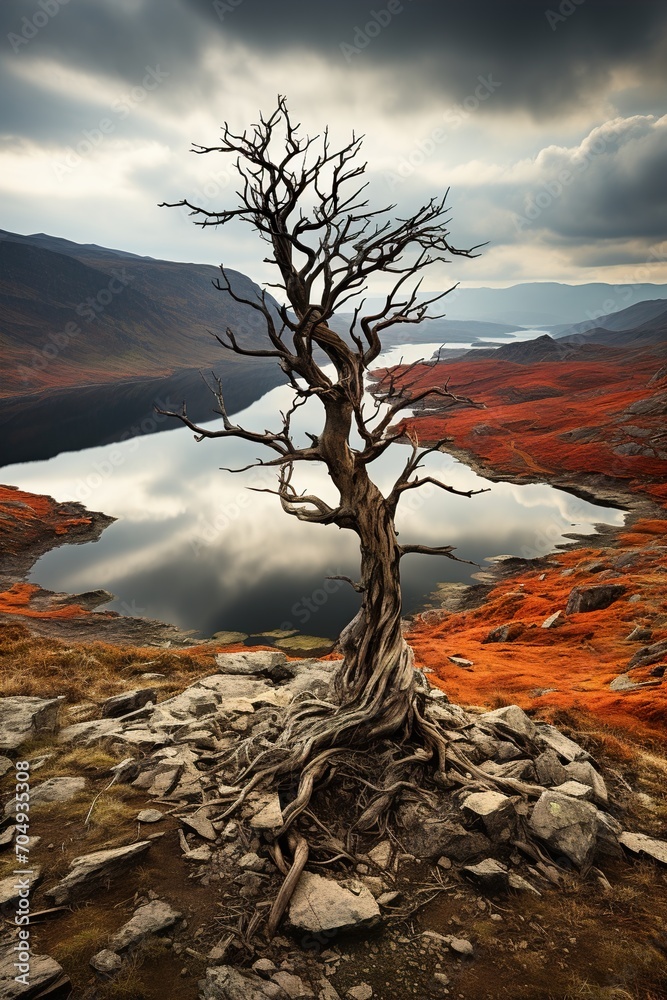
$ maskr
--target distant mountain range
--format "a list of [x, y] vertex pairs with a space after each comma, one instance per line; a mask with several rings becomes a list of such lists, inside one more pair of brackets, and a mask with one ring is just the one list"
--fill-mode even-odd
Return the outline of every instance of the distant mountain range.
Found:
[[[105, 383], [125, 378], [152, 377], [221, 361], [231, 364], [247, 363], [224, 351], [214, 336], [232, 326], [240, 342], [254, 348], [267, 343], [265, 324], [255, 310], [235, 302], [229, 293], [215, 289], [212, 282], [221, 276], [218, 267], [163, 261], [91, 245], [80, 245], [45, 235], [23, 236], [0, 231], [0, 351], [4, 362], [0, 374], [0, 396], [14, 396], [46, 389]], [[234, 292], [245, 297], [257, 297], [261, 290], [242, 273], [228, 271]]]

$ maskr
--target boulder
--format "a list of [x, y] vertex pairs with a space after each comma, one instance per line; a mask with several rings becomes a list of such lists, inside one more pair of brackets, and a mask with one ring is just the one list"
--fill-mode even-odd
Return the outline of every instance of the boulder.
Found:
[[462, 805], [464, 812], [481, 821], [487, 833], [492, 840], [508, 840], [514, 823], [515, 812], [512, 800], [507, 796], [499, 792], [491, 791], [484, 791], [471, 794], [464, 799]]
[[144, 940], [147, 936], [159, 933], [174, 925], [181, 918], [182, 914], [174, 909], [167, 903], [159, 900], [154, 900], [139, 907], [128, 922], [124, 924], [111, 940], [109, 946], [112, 951], [117, 952], [130, 948]]
[[462, 869], [466, 876], [490, 891], [495, 891], [506, 888], [508, 879], [508, 870], [506, 866], [500, 862], [492, 858], [488, 858], [476, 864], [465, 866]]
[[155, 689], [151, 687], [131, 690], [109, 698], [102, 704], [101, 713], [103, 718], [116, 718], [124, 716], [143, 708], [151, 701], [154, 705], [157, 701], [157, 693]]
[[44, 893], [55, 905], [60, 905], [86, 897], [99, 890], [118, 877], [141, 859], [151, 846], [151, 841], [141, 841], [127, 846], [98, 851], [75, 858], [70, 864], [70, 871], [63, 879]]
[[[32, 788], [30, 794], [30, 808], [51, 803], [64, 803], [70, 801], [86, 788], [87, 782], [84, 777], [54, 777], [43, 782]], [[12, 797], [5, 807], [5, 816], [14, 815], [16, 811], [16, 801]]]
[[259, 797], [254, 804], [255, 810], [250, 819], [250, 826], [254, 829], [261, 830], [266, 829], [270, 830], [280, 828], [283, 824], [283, 817], [278, 793], [273, 793], [269, 795]]
[[593, 796], [593, 790], [589, 785], [573, 780], [569, 780], [553, 788], [553, 791], [563, 795], [566, 795], [576, 799], [587, 801], [591, 800]]
[[535, 742], [546, 749], [552, 749], [560, 758], [570, 762], [580, 760], [589, 760], [590, 756], [585, 750], [554, 727], [544, 723], [539, 723], [535, 726], [537, 730]]
[[493, 628], [482, 641], [484, 643], [505, 643], [514, 641], [524, 632], [525, 628], [523, 622], [512, 622]]
[[576, 761], [566, 765], [564, 769], [569, 779], [579, 782], [590, 787], [593, 793], [592, 798], [598, 805], [605, 805], [608, 801], [608, 794], [605, 782], [603, 778], [590, 762], [580, 761]]
[[551, 615], [542, 623], [541, 627], [548, 629], [553, 628], [563, 623], [563, 613], [560, 609]]
[[634, 654], [629, 663], [628, 670], [638, 666], [649, 666], [667, 656], [667, 640], [662, 640], [641, 648]]
[[534, 737], [537, 731], [534, 723], [518, 705], [510, 705], [482, 714], [479, 718], [479, 722], [499, 727], [513, 735], [523, 736], [530, 739]]
[[451, 655], [453, 656], [448, 656], [448, 660], [455, 665], [463, 669], [472, 670], [474, 663], [470, 660], [458, 655]]
[[291, 667], [285, 653], [280, 651], [259, 651], [254, 651], [216, 654], [215, 660], [222, 674], [267, 677], [274, 681], [281, 681], [293, 676], [295, 672], [295, 667]]
[[400, 839], [406, 850], [418, 858], [435, 860], [444, 855], [457, 861], [464, 862], [489, 853], [491, 848], [490, 841], [483, 833], [466, 829], [452, 816], [448, 816], [446, 812], [435, 811], [420, 803], [408, 803], [399, 807], [399, 816], [402, 828]]
[[94, 970], [104, 977], [110, 978], [120, 971], [123, 963], [121, 957], [113, 951], [109, 949], [104, 949], [92, 956], [89, 963]]
[[316, 933], [327, 931], [341, 931], [376, 924], [380, 917], [380, 911], [377, 902], [367, 888], [360, 883], [355, 881], [348, 883], [351, 887], [320, 875], [304, 871], [301, 876], [289, 906], [289, 921], [292, 926], [301, 930]]
[[146, 823], [150, 824], [158, 822], [164, 819], [164, 814], [160, 810], [148, 808], [140, 811], [137, 815], [137, 821], [140, 823]]
[[565, 767], [560, 761], [558, 756], [554, 750], [549, 749], [541, 753], [534, 761], [534, 766], [537, 777], [538, 783], [544, 786], [552, 787], [563, 783], [568, 780], [569, 774]]
[[287, 997], [291, 1000], [308, 1000], [315, 997], [315, 995], [310, 987], [304, 983], [301, 978], [283, 970], [274, 973], [271, 977], [272, 981], [278, 985]]
[[658, 861], [667, 865], [667, 842], [651, 838], [645, 835], [625, 831], [618, 836], [618, 841], [626, 848], [634, 853], [641, 853], [646, 854]]
[[16, 903], [20, 898], [19, 894], [21, 890], [28, 889], [30, 893], [35, 889], [41, 878], [41, 871], [40, 867], [35, 865], [31, 869], [29, 874], [12, 874], [0, 880], [0, 911], [5, 912], [9, 909], [14, 908]]
[[[13, 964], [18, 960], [12, 944], [0, 953], [0, 997], [4, 1000], [32, 1000], [37, 997], [47, 1000], [65, 1000], [72, 994], [72, 984], [59, 964], [49, 956], [30, 954], [29, 966], [27, 962], [24, 969]], [[16, 977], [27, 974], [27, 981], [19, 982]]]
[[583, 587], [574, 587], [569, 596], [566, 608], [566, 614], [586, 613], [605, 609], [626, 593], [626, 586], [615, 584], [606, 584]]
[[538, 838], [544, 841], [552, 851], [563, 854], [579, 867], [587, 863], [594, 853], [599, 823], [596, 809], [591, 803], [549, 790], [542, 793], [534, 807], [529, 822], [531, 828]]
[[0, 697], [0, 751], [16, 751], [24, 743], [38, 734], [55, 732], [58, 714], [62, 698], [45, 699], [31, 696]]

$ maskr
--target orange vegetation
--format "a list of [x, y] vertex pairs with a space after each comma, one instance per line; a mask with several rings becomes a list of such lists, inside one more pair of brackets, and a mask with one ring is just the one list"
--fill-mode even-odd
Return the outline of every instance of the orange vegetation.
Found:
[[[626, 671], [633, 654], [645, 643], [627, 640], [636, 625], [651, 629], [651, 643], [667, 638], [665, 553], [667, 544], [667, 519], [639, 520], [608, 544], [560, 552], [494, 585], [482, 607], [464, 612], [425, 613], [409, 634], [419, 664], [433, 669], [435, 679], [455, 702], [482, 704], [515, 702], [526, 708], [576, 709], [623, 728], [664, 736], [667, 722], [667, 684], [649, 673], [657, 664], [630, 672], [632, 682], [652, 681], [654, 686], [616, 693], [608, 687], [613, 678]], [[423, 441], [450, 437], [454, 446], [482, 458], [485, 467], [519, 480], [556, 479], [578, 481], [585, 489], [588, 475], [607, 476], [629, 492], [649, 494], [654, 500], [667, 502], [666, 463], [661, 458], [617, 453], [617, 449], [631, 441], [646, 445], [664, 430], [664, 415], [627, 412], [629, 406], [666, 388], [647, 384], [658, 366], [653, 355], [619, 356], [615, 360], [582, 364], [551, 362], [525, 365], [487, 360], [445, 364], [423, 371], [412, 393], [450, 378], [452, 390], [486, 404], [485, 410], [467, 408], [419, 415], [403, 422]], [[571, 588], [608, 582], [625, 584], [627, 594], [603, 611], [569, 615], [555, 628], [540, 627], [554, 611], [564, 611]], [[511, 642], [484, 642], [492, 629], [512, 623]], [[471, 671], [455, 666], [446, 657], [458, 654], [474, 662]], [[614, 561], [630, 550], [637, 552], [623, 565]]]

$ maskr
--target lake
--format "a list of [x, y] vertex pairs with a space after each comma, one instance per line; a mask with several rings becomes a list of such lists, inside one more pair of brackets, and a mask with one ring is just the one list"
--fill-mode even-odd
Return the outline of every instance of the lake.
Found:
[[[356, 536], [337, 527], [306, 524], [283, 513], [275, 496], [246, 489], [274, 488], [276, 470], [258, 469], [236, 476], [219, 470], [221, 466], [241, 467], [269, 452], [242, 441], [194, 441], [192, 432], [181, 427], [75, 452], [64, 452], [47, 460], [4, 466], [1, 481], [35, 493], [47, 493], [60, 501], [74, 500], [118, 518], [95, 543], [61, 546], [39, 559], [29, 579], [51, 590], [74, 593], [103, 588], [117, 596], [106, 608], [126, 614], [163, 620], [207, 637], [222, 629], [252, 633], [282, 628], [333, 639], [355, 612], [360, 599], [347, 584], [326, 577], [342, 574], [355, 577], [359, 566]], [[490, 491], [470, 499], [452, 496], [433, 487], [405, 494], [396, 523], [403, 543], [454, 544], [460, 557], [488, 566], [485, 561], [502, 554], [537, 557], [554, 550], [567, 532], [592, 533], [596, 523], [622, 526], [623, 512], [590, 503], [543, 483], [520, 486], [486, 481], [448, 454], [436, 454], [427, 459], [427, 472], [460, 489], [489, 487]], [[470, 582], [477, 568], [436, 557], [409, 555], [402, 562], [404, 609], [407, 615], [422, 607], [440, 581]], [[270, 390], [233, 417], [236, 423], [258, 430], [279, 427], [278, 411], [288, 408], [293, 394], [285, 385]], [[372, 476], [384, 491], [390, 487], [408, 455], [407, 447], [395, 445], [372, 466]], [[295, 485], [335, 503], [336, 495], [322, 467], [304, 463], [295, 476]], [[431, 356], [440, 344], [396, 348], [383, 354], [379, 366]], [[317, 431], [322, 411], [317, 399], [301, 409], [293, 425], [298, 439], [305, 441], [304, 430]]]

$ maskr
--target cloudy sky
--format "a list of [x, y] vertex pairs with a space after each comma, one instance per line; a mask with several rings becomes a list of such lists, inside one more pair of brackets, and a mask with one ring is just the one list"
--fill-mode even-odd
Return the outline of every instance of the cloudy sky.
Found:
[[[534, 0], [334, 0], [3, 0], [0, 12], [0, 85], [5, 98], [0, 123], [0, 228], [22, 233], [42, 232], [164, 258], [228, 264], [264, 281], [268, 276], [256, 238], [242, 230], [199, 230], [182, 211], [157, 208], [157, 202], [187, 197], [209, 208], [231, 207], [235, 188], [232, 164], [221, 154], [197, 156], [188, 151], [192, 142], [215, 146], [224, 119], [239, 130], [273, 108], [278, 93], [286, 94], [294, 115], [311, 134], [328, 124], [334, 139], [344, 144], [353, 128], [364, 135], [374, 204], [396, 203], [401, 212], [450, 187], [452, 243], [462, 247], [488, 240], [483, 257], [450, 265], [446, 277], [472, 285], [537, 280], [634, 282], [667, 280], [667, 4], [658, 0]], [[444, 274], [433, 274], [432, 288], [444, 286]]]

